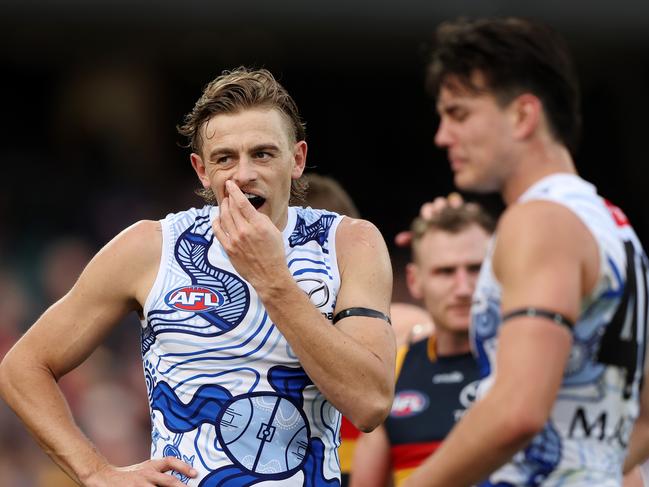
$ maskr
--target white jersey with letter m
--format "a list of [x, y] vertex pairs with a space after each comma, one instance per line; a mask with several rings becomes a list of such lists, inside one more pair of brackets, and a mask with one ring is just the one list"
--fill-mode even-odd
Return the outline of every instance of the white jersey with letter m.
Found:
[[[599, 196], [593, 186], [575, 175], [555, 174], [538, 181], [521, 196], [519, 201], [546, 200], [565, 206], [579, 218], [593, 235], [599, 249], [600, 265], [598, 280], [593, 292], [582, 301], [580, 315], [572, 330], [573, 344], [559, 393], [545, 427], [524, 450], [516, 454], [510, 462], [492, 474], [481, 486], [620, 487], [621, 472], [631, 429], [639, 411], [639, 395], [643, 377], [647, 323], [648, 289], [647, 258], [636, 235], [622, 211]], [[472, 308], [471, 339], [483, 377], [482, 395], [492, 382], [501, 316], [500, 302], [501, 288], [493, 274], [490, 252], [482, 267]]]

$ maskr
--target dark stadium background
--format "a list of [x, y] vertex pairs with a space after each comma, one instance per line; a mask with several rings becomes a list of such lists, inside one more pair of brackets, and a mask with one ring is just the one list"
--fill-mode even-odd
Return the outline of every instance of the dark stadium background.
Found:
[[267, 67], [277, 74], [297, 100], [308, 126], [309, 160], [315, 171], [336, 176], [353, 195], [365, 217], [377, 223], [388, 239], [414, 215], [421, 201], [451, 189], [451, 178], [443, 154], [432, 147], [435, 120], [431, 102], [422, 89], [426, 45], [437, 22], [460, 15], [521, 14], [545, 20], [566, 36], [577, 60], [583, 86], [585, 130], [578, 161], [582, 174], [595, 182], [610, 199], [624, 206], [646, 242], [649, 238], [649, 217], [646, 200], [649, 93], [649, 2], [626, 0], [616, 2], [558, 1], [530, 2], [437, 2], [423, 1], [381, 2], [332, 0], [327, 2], [274, 1], [212, 2], [193, 0], [183, 2], [3, 0], [0, 6], [0, 70], [3, 88], [1, 212], [5, 246], [20, 251], [26, 236], [42, 238], [62, 231], [87, 231], [92, 225], [87, 205], [106, 192], [130, 190], [166, 210], [176, 208], [176, 197], [195, 185], [194, 175], [173, 128], [199, 95], [203, 85], [224, 69], [243, 64]]
[[[201, 203], [191, 192], [198, 184], [175, 128], [200, 94], [202, 86], [225, 69], [245, 65], [271, 69], [295, 97], [307, 123], [310, 168], [337, 178], [352, 195], [364, 217], [379, 225], [400, 266], [406, 254], [392, 247], [392, 237], [416, 214], [421, 202], [452, 190], [451, 175], [444, 155], [432, 143], [436, 123], [431, 99], [424, 93], [423, 80], [428, 42], [437, 23], [461, 15], [524, 15], [546, 21], [566, 36], [577, 62], [583, 90], [584, 134], [577, 161], [581, 174], [596, 184], [604, 195], [624, 208], [645, 244], [649, 245], [648, 165], [649, 125], [649, 4], [646, 0], [590, 1], [407, 0], [388, 2], [361, 0], [304, 1], [287, 0], [148, 2], [141, 0], [2, 0], [0, 7], [0, 77], [2, 85], [0, 208], [0, 355], [62, 289], [48, 291], [47, 282], [63, 289], [75, 277], [74, 245], [80, 244], [88, 256], [129, 223], [143, 218], [158, 219], [170, 211]], [[18, 450], [5, 431], [19, 431], [0, 405], [0, 455]], [[6, 299], [8, 285], [26, 304], [6, 318], [18, 298]], [[61, 242], [67, 243], [67, 261], [51, 250]], [[43, 274], [59, 262], [65, 278]], [[112, 353], [121, 353], [120, 337], [113, 339]], [[485, 201], [497, 211], [497, 197]], [[137, 349], [137, 342], [131, 341], [128, 354]]]

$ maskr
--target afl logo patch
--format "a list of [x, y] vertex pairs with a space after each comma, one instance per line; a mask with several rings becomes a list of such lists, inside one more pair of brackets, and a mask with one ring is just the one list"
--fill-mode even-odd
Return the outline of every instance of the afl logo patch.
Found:
[[165, 295], [165, 303], [172, 308], [183, 311], [190, 311], [199, 313], [210, 311], [217, 308], [223, 304], [224, 300], [223, 296], [218, 292], [212, 289], [202, 286], [187, 286], [175, 289]]
[[391, 411], [390, 416], [398, 418], [404, 418], [416, 415], [426, 409], [429, 403], [428, 397], [425, 395], [417, 391], [400, 391], [395, 397]]

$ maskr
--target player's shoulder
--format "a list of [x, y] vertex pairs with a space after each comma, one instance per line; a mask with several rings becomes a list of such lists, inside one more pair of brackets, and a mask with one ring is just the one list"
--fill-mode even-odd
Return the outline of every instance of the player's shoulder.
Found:
[[160, 221], [147, 220], [142, 220], [133, 224], [126, 228], [116, 236], [102, 249], [101, 253], [106, 253], [117, 262], [124, 262], [128, 263], [141, 262], [148, 262], [157, 263], [161, 254], [162, 238], [162, 231]]
[[565, 237], [569, 237], [574, 234], [578, 234], [586, 230], [578, 215], [571, 209], [565, 205], [555, 201], [538, 199], [527, 201], [510, 205], [503, 213], [498, 223], [497, 234], [499, 239], [512, 237], [538, 240], [555, 239]]
[[160, 222], [144, 220], [133, 224], [122, 231], [103, 247], [95, 256], [84, 270], [79, 281], [83, 285], [92, 287], [103, 286], [110, 287], [115, 294], [120, 294], [124, 297], [132, 298], [141, 294], [147, 279], [152, 280], [151, 276], [156, 273], [161, 257], [162, 238], [160, 226]]
[[599, 253], [597, 243], [592, 233], [579, 216], [569, 208], [557, 202], [546, 200], [532, 200], [512, 205], [506, 209], [498, 223], [493, 258], [493, 269], [497, 276], [505, 269], [511, 269], [518, 273], [521, 269], [549, 265], [548, 262], [585, 262], [594, 269], [597, 267]]
[[338, 228], [338, 239], [343, 239], [350, 240], [352, 243], [360, 241], [365, 243], [369, 243], [375, 241], [383, 241], [383, 238], [379, 230], [372, 222], [363, 219], [344, 216], [341, 221]]
[[336, 232], [336, 247], [339, 257], [348, 257], [354, 259], [364, 258], [373, 256], [377, 258], [382, 255], [387, 255], [387, 247], [380, 231], [373, 223], [363, 219], [353, 218], [345, 216], [341, 221]]
[[370, 266], [376, 269], [386, 267], [390, 267], [390, 275], [391, 269], [387, 247], [380, 231], [374, 224], [366, 220], [348, 217], [345, 216], [341, 221], [336, 232], [336, 249], [339, 265], [342, 271], [349, 266], [355, 267]]
[[151, 244], [151, 240], [158, 240], [162, 238], [161, 222], [154, 220], [141, 220], [126, 228], [116, 236], [116, 240], [122, 243], [122, 245], [143, 246], [147, 246]]
[[176, 225], [183, 226], [194, 223], [197, 221], [208, 220], [212, 217], [214, 213], [218, 213], [219, 208], [209, 204], [207, 204], [201, 207], [193, 207], [167, 214], [162, 221], [165, 225], [176, 226]]

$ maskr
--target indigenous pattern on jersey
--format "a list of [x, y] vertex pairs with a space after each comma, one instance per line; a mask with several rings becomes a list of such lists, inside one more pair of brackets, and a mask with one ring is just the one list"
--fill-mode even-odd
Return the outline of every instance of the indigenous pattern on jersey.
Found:
[[[159, 273], [145, 304], [141, 346], [152, 421], [152, 458], [174, 456], [193, 466], [200, 473], [195, 480], [175, 473], [186, 485], [203, 487], [260, 485], [303, 486], [339, 486], [339, 465], [337, 454], [340, 414], [313, 385], [287, 341], [270, 319], [254, 289], [237, 274], [221, 245], [212, 233], [211, 223], [218, 213], [218, 208], [206, 206], [167, 216], [162, 222], [163, 248]], [[284, 237], [287, 265], [297, 283], [321, 313], [331, 320], [340, 283], [335, 250], [335, 233], [342, 216], [325, 211], [290, 207]]]
[[[575, 175], [559, 174], [544, 178], [529, 188], [518, 201], [545, 200], [561, 204], [576, 214], [594, 236], [600, 252], [600, 275], [594, 290], [582, 303], [580, 316], [572, 330], [573, 340], [572, 349], [557, 399], [545, 427], [524, 450], [516, 454], [510, 462], [494, 473], [482, 486], [620, 486], [622, 465], [630, 432], [639, 410], [639, 391], [642, 380], [647, 319], [647, 258], [629, 222], [619, 209], [597, 195], [595, 187]], [[478, 393], [481, 397], [492, 383], [501, 317], [500, 303], [501, 289], [493, 274], [491, 258], [494, 243], [482, 267], [472, 307], [472, 342], [484, 380]]]
[[474, 357], [469, 353], [454, 356], [434, 357], [434, 338], [420, 341], [411, 346], [404, 359], [395, 387], [395, 397], [390, 414], [384, 424], [389, 439], [391, 460], [396, 486], [400, 485], [411, 473], [419, 465], [438, 448], [443, 440], [474, 400], [479, 381], [479, 373]]

